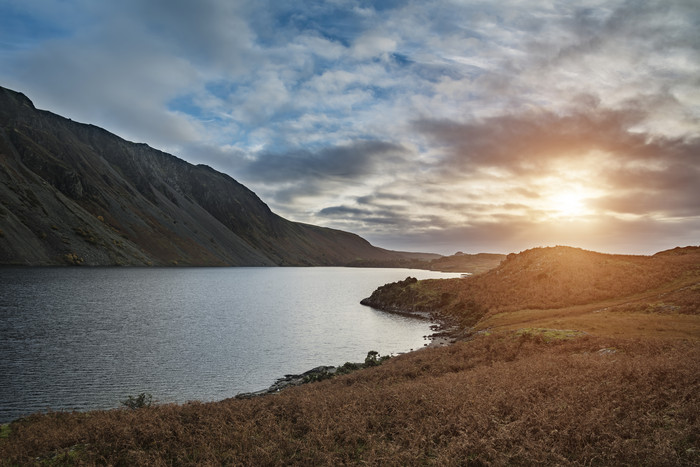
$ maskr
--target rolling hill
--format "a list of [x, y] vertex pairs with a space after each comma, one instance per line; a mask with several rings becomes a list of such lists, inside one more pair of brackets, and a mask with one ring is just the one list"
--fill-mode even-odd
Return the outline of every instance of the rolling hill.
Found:
[[[619, 255], [606, 254], [569, 247], [532, 248], [518, 254], [510, 254], [499, 266], [484, 273], [467, 278], [423, 281], [407, 280], [382, 286], [362, 303], [375, 308], [392, 311], [428, 311], [441, 318], [458, 323], [464, 329], [482, 330], [492, 327], [499, 319], [512, 325], [519, 320], [532, 326], [536, 316], [548, 318], [559, 316], [558, 327], [563, 326], [571, 319], [581, 320], [582, 314], [595, 313], [597, 318], [610, 316], [619, 317], [621, 312], [639, 314], [638, 319], [643, 322], [650, 314], [664, 313], [668, 316], [700, 316], [700, 247], [675, 248], [649, 256]], [[684, 319], [680, 317], [678, 331], [682, 330]], [[697, 331], [694, 318], [688, 325]]]

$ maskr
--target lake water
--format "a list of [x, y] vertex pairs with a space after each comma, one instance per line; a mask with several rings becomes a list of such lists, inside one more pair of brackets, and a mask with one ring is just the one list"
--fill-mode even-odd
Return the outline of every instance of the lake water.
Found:
[[0, 424], [37, 411], [102, 409], [118, 407], [127, 396], [148, 392], [159, 402], [211, 401], [266, 388], [282, 375], [300, 373], [319, 365], [340, 365], [347, 361], [362, 362], [370, 349], [385, 355], [423, 347], [430, 322], [377, 311], [358, 303], [378, 286], [412, 276], [420, 279], [459, 276], [428, 271], [401, 269], [311, 268], [0, 268]]

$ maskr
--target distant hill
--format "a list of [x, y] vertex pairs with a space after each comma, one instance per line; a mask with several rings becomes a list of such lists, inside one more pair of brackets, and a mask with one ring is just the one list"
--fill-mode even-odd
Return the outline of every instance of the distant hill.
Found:
[[[676, 313], [700, 314], [700, 247], [677, 248], [649, 256], [610, 255], [568, 247], [559, 246], [527, 250], [518, 254], [510, 254], [498, 267], [479, 275], [461, 279], [413, 281], [403, 281], [382, 286], [362, 302], [375, 308], [393, 311], [425, 311], [434, 312], [457, 320], [464, 326], [472, 326], [483, 318], [497, 314], [526, 310], [559, 309], [626, 297], [624, 304], [616, 304], [617, 309], [640, 311], [635, 308], [635, 295], [664, 288], [659, 310], [671, 310]], [[645, 310], [655, 311], [644, 300]]]
[[356, 234], [289, 221], [275, 214], [250, 190], [229, 176], [204, 165], [194, 165], [143, 144], [128, 142], [96, 126], [78, 123], [46, 111], [37, 110], [25, 95], [0, 87], [0, 265], [196, 265], [203, 266], [344, 265], [353, 261], [378, 260], [425, 259], [425, 255], [390, 251], [375, 247]]
[[429, 269], [447, 272], [462, 272], [474, 274], [482, 273], [497, 267], [506, 257], [506, 255], [500, 254], [483, 253], [473, 254], [467, 254], [459, 252], [453, 255], [431, 260], [429, 264]]
[[474, 274], [479, 274], [494, 268], [500, 264], [506, 257], [506, 255], [500, 254], [478, 253], [480, 254], [467, 254], [460, 252], [450, 256], [443, 256], [427, 254], [420, 256], [417, 254], [412, 258], [407, 258], [383, 260], [355, 260], [347, 266], [358, 267], [381, 267], [404, 268], [422, 269], [445, 272], [458, 272]]

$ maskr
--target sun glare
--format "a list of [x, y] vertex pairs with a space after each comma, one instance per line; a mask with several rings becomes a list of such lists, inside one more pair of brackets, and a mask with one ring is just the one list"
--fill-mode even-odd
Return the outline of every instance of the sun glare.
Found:
[[605, 194], [605, 190], [595, 183], [596, 175], [590, 167], [582, 167], [572, 162], [562, 163], [553, 169], [551, 173], [532, 181], [530, 190], [540, 195], [532, 199], [532, 207], [537, 206], [541, 220], [570, 221], [578, 221], [591, 220], [596, 213], [596, 200]]
[[572, 192], [554, 194], [550, 199], [550, 204], [554, 217], [563, 218], [573, 218], [582, 216], [586, 214], [587, 210], [584, 200], [584, 196], [579, 193]]

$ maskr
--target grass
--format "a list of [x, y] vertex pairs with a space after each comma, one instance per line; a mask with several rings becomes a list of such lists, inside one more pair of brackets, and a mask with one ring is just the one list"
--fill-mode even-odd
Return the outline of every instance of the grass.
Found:
[[[409, 285], [427, 294], [427, 300], [445, 303], [447, 312], [460, 313], [460, 300], [472, 300], [466, 312], [483, 307], [468, 340], [440, 348], [430, 348], [395, 357], [378, 366], [315, 383], [287, 389], [274, 396], [221, 402], [156, 405], [133, 410], [37, 414], [4, 426], [0, 432], [0, 465], [42, 464], [47, 465], [96, 464], [129, 465], [603, 465], [700, 465], [700, 315], [697, 311], [698, 258], [679, 255], [661, 257], [655, 270], [646, 259], [612, 258], [605, 284], [590, 278], [583, 285], [598, 284], [594, 290], [575, 291], [565, 300], [569, 283], [562, 265], [539, 253], [510, 259], [500, 274], [484, 273], [488, 280], [422, 281]], [[502, 274], [511, 274], [512, 295], [506, 298], [491, 293], [483, 286]], [[575, 283], [580, 281], [578, 271], [597, 268], [611, 258], [592, 256], [595, 266], [585, 263], [585, 255], [575, 252]], [[558, 272], [548, 285], [535, 282], [547, 261]], [[629, 281], [617, 282], [631, 267], [644, 288]], [[422, 305], [419, 295], [406, 295]], [[530, 291], [525, 285], [529, 279], [534, 285]], [[514, 305], [519, 297], [526, 306]]]
[[543, 339], [546, 343], [555, 340], [564, 340], [573, 339], [585, 335], [585, 332], [577, 330], [567, 329], [534, 328], [522, 328], [515, 331], [515, 336], [519, 337], [523, 336], [532, 337], [537, 337]]
[[[650, 290], [628, 296], [587, 304], [551, 309], [525, 309], [486, 315], [475, 327], [476, 331], [487, 329], [494, 330], [514, 330], [521, 327], [564, 328], [575, 329], [597, 335], [681, 339], [693, 339], [700, 335], [700, 315], [689, 304], [700, 305], [700, 297], [691, 294], [696, 294], [699, 278], [692, 275], [671, 282]], [[659, 305], [658, 300], [660, 296], [665, 299], [665, 304]]]
[[[340, 464], [401, 465], [463, 465], [467, 458], [476, 463], [511, 464], [692, 465], [700, 461], [698, 442], [700, 416], [699, 377], [700, 347], [694, 342], [641, 339], [613, 339], [588, 336], [548, 341], [538, 334], [498, 333], [439, 349], [428, 349], [396, 357], [381, 366], [305, 386], [289, 389], [275, 396], [254, 399], [148, 407], [138, 410], [116, 410], [81, 414], [57, 413], [38, 415], [14, 422], [8, 443], [0, 443], [0, 456], [8, 465], [30, 463], [38, 458], [50, 461], [136, 465], [336, 465]], [[615, 353], [599, 352], [614, 347]]]

